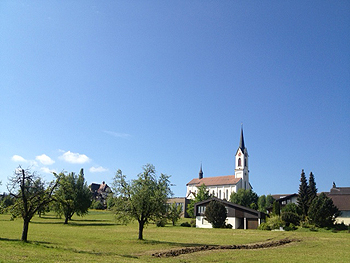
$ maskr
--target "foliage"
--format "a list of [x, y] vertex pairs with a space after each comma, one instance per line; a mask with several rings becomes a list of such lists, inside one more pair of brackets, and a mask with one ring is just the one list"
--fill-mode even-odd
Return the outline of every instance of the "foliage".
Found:
[[306, 217], [308, 212], [308, 202], [309, 204], [308, 197], [308, 186], [304, 171], [303, 169], [302, 171], [300, 181], [299, 189], [298, 194], [297, 202], [300, 209], [303, 217]]
[[21, 216], [23, 220], [23, 228], [21, 240], [26, 242], [28, 237], [29, 223], [34, 215], [43, 207], [48, 204], [52, 201], [52, 193], [57, 185], [57, 180], [56, 183], [52, 183], [46, 188], [45, 184], [39, 176], [35, 172], [31, 173], [30, 170], [23, 170], [20, 165], [15, 171], [13, 176], [10, 178], [10, 182], [8, 188], [10, 194], [14, 199], [14, 203], [11, 208], [11, 212], [14, 217]]
[[102, 205], [101, 201], [97, 200], [93, 200], [90, 207], [93, 209], [99, 210], [103, 210], [104, 208], [103, 203]]
[[285, 212], [290, 212], [298, 214], [300, 214], [300, 211], [298, 207], [295, 203], [289, 203], [287, 204], [281, 209], [282, 213]]
[[275, 200], [272, 196], [271, 194], [270, 194], [266, 196], [266, 209], [272, 207], [273, 203]]
[[292, 212], [282, 212], [282, 214], [281, 219], [285, 222], [286, 226], [288, 226], [292, 224], [295, 225], [299, 225], [300, 220], [300, 216], [296, 213]]
[[273, 206], [272, 214], [275, 215], [280, 216], [280, 203], [278, 201], [274, 201]]
[[155, 221], [163, 216], [166, 212], [166, 203], [167, 199], [171, 194], [169, 178], [170, 176], [163, 174], [157, 179], [154, 165], [148, 164], [143, 167], [143, 173], [138, 174], [137, 178], [128, 183], [126, 180], [126, 176], [122, 174], [122, 170], [118, 170], [115, 176], [113, 184], [116, 196], [114, 210], [117, 220], [123, 223], [127, 223], [131, 220], [137, 220], [139, 225], [139, 234], [138, 239], [143, 240], [143, 230], [146, 224], [148, 224], [151, 220]]
[[213, 228], [220, 228], [225, 226], [225, 222], [227, 217], [227, 211], [225, 205], [218, 201], [214, 200], [211, 200], [207, 206], [206, 205], [205, 214], [204, 212], [207, 221], [212, 224]]
[[268, 226], [271, 230], [275, 229], [279, 229], [279, 228], [284, 226], [284, 223], [280, 216], [274, 215], [272, 215], [272, 216], [266, 219], [266, 222]]
[[230, 197], [230, 202], [246, 207], [251, 208], [253, 209], [258, 207], [258, 198], [257, 194], [250, 189], [242, 189], [242, 188], [238, 190], [237, 193], [233, 192]]
[[195, 215], [194, 206], [196, 203], [210, 199], [212, 196], [207, 189], [205, 184], [200, 185], [202, 186], [197, 187], [198, 190], [196, 194], [194, 200], [193, 198], [187, 206], [187, 213], [191, 218], [195, 218]]
[[54, 192], [54, 197], [56, 201], [54, 207], [57, 214], [63, 214], [65, 218], [65, 223], [66, 225], [75, 213], [79, 216], [82, 216], [86, 214], [91, 204], [91, 192], [86, 183], [84, 176], [83, 169], [81, 169], [78, 176], [73, 172], [68, 174], [60, 173], [59, 175], [55, 174], [55, 175], [59, 180], [59, 184], [58, 189]]
[[165, 226], [167, 222], [167, 218], [163, 217], [160, 218], [155, 222], [157, 227], [164, 227]]
[[232, 224], [227, 224], [226, 223], [225, 228], [232, 229], [233, 228]]
[[1, 199], [0, 202], [0, 213], [2, 213], [6, 212], [7, 208], [11, 207], [14, 203], [14, 199], [11, 195], [7, 194], [4, 194]]
[[191, 227], [191, 224], [187, 222], [183, 222], [183, 224], [182, 222], [180, 226], [185, 227]]
[[173, 204], [169, 204], [167, 208], [167, 218], [171, 221], [173, 226], [175, 226], [176, 222], [181, 218], [182, 210], [182, 206], [175, 203], [171, 203]]
[[310, 172], [309, 178], [309, 182], [307, 194], [308, 194], [308, 206], [309, 208], [314, 198], [317, 197], [317, 191], [316, 184], [314, 176], [312, 172]]
[[268, 223], [267, 222], [263, 222], [259, 225], [258, 229], [261, 230], [271, 230], [271, 229]]
[[328, 227], [333, 226], [336, 217], [339, 216], [339, 212], [338, 208], [334, 205], [332, 199], [328, 198], [325, 193], [321, 193], [318, 197], [315, 197], [310, 206], [309, 211], [309, 220], [314, 224], [319, 227]]
[[258, 199], [258, 211], [266, 213], [267, 208], [266, 205], [266, 197], [265, 195], [261, 195]]

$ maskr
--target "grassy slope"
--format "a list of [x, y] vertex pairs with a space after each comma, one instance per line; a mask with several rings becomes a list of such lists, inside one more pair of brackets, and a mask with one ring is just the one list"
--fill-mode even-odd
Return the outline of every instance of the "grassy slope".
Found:
[[[63, 225], [63, 220], [50, 215], [43, 218], [35, 217], [29, 227], [29, 243], [23, 243], [19, 241], [22, 228], [22, 221], [18, 219], [10, 221], [10, 215], [0, 215], [0, 262], [100, 262], [268, 262], [348, 262], [350, 255], [350, 234], [346, 232], [334, 233], [327, 231], [312, 232], [308, 231], [278, 232], [251, 230], [202, 229], [167, 226], [163, 228], [158, 228], [150, 224], [144, 231], [144, 241], [137, 240], [138, 232], [138, 227], [136, 223], [126, 226], [118, 225], [114, 222], [112, 214], [105, 212], [91, 211], [88, 215], [82, 218], [74, 216], [69, 225]], [[184, 255], [174, 258], [152, 258], [151, 253], [181, 247], [208, 244], [222, 245], [252, 243], [269, 240], [281, 239], [287, 237], [296, 238], [302, 241], [277, 248], [256, 250], [225, 250], [201, 252]]]

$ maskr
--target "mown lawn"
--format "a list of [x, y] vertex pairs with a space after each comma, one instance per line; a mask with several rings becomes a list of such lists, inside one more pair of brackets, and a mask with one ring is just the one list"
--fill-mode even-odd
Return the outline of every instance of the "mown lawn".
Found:
[[[350, 233], [346, 231], [335, 233], [330, 231], [320, 230], [316, 232], [301, 229], [293, 232], [217, 229], [199, 229], [168, 225], [162, 229], [150, 224], [144, 231], [144, 241], [137, 240], [138, 234], [138, 227], [136, 223], [126, 226], [116, 224], [112, 213], [100, 211], [90, 211], [88, 215], [84, 217], [75, 216], [68, 226], [63, 224], [64, 219], [59, 219], [52, 215], [46, 215], [41, 218], [35, 217], [29, 227], [28, 243], [21, 243], [22, 219], [10, 220], [10, 215], [0, 215], [0, 262], [136, 262], [350, 262]], [[221, 250], [197, 252], [172, 258], [153, 258], [151, 253], [174, 249], [202, 245], [222, 245], [243, 244], [282, 239], [287, 237], [301, 240], [284, 246], [274, 248], [251, 250]]]

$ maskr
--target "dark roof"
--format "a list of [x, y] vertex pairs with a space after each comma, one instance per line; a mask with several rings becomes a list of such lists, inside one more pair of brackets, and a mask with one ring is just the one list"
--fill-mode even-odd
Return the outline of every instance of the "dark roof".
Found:
[[292, 194], [279, 194], [271, 195], [275, 200], [279, 200], [281, 201], [286, 200], [293, 197], [298, 196], [298, 194], [294, 193]]
[[329, 194], [336, 195], [350, 194], [350, 187], [335, 187], [331, 188], [331, 189]]
[[203, 184], [207, 185], [205, 186], [224, 185], [234, 185], [238, 183], [241, 179], [242, 178], [235, 178], [235, 176], [233, 175], [227, 175], [229, 176], [225, 176], [209, 177], [200, 179], [198, 178], [193, 179], [186, 185], [194, 185], [199, 186]]
[[214, 197], [211, 198], [200, 202], [199, 202], [195, 204], [195, 207], [208, 203], [214, 200], [222, 203], [227, 206], [235, 209], [239, 209], [245, 211], [249, 213], [252, 213], [258, 215], [259, 217], [265, 213], [259, 211], [242, 206], [231, 202]]

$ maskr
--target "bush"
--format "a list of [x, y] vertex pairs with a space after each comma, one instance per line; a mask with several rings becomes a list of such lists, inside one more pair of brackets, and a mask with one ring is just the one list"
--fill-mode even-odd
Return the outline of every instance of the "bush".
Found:
[[220, 202], [220, 201], [213, 200], [206, 206], [205, 215], [205, 216], [208, 222], [212, 224], [213, 228], [221, 228], [225, 226], [225, 222], [227, 217], [227, 213], [225, 205]]
[[280, 217], [276, 215], [269, 217], [268, 219], [267, 217], [267, 222], [266, 222], [272, 231], [274, 229], [279, 229], [279, 228], [284, 226], [284, 224], [285, 224], [281, 218], [282, 217]]
[[103, 204], [98, 200], [93, 200], [91, 204], [90, 208], [98, 210], [103, 210], [104, 208]]
[[231, 224], [227, 224], [226, 223], [225, 228], [232, 229], [233, 226]]
[[288, 226], [291, 224], [295, 225], [299, 225], [300, 220], [300, 216], [297, 214], [293, 212], [283, 212], [282, 215], [282, 219], [285, 223], [287, 227]]
[[286, 231], [293, 231], [297, 229], [297, 225], [296, 227], [295, 225], [291, 223], [283, 229]]
[[160, 219], [155, 222], [157, 227], [164, 227], [165, 226], [167, 222], [166, 218], [162, 218]]
[[191, 227], [191, 224], [187, 222], [184, 222], [183, 224], [182, 222], [180, 226], [185, 227]]
[[262, 222], [258, 228], [260, 230], [271, 230], [271, 229], [267, 223], [265, 222], [263, 222], [263, 224]]

